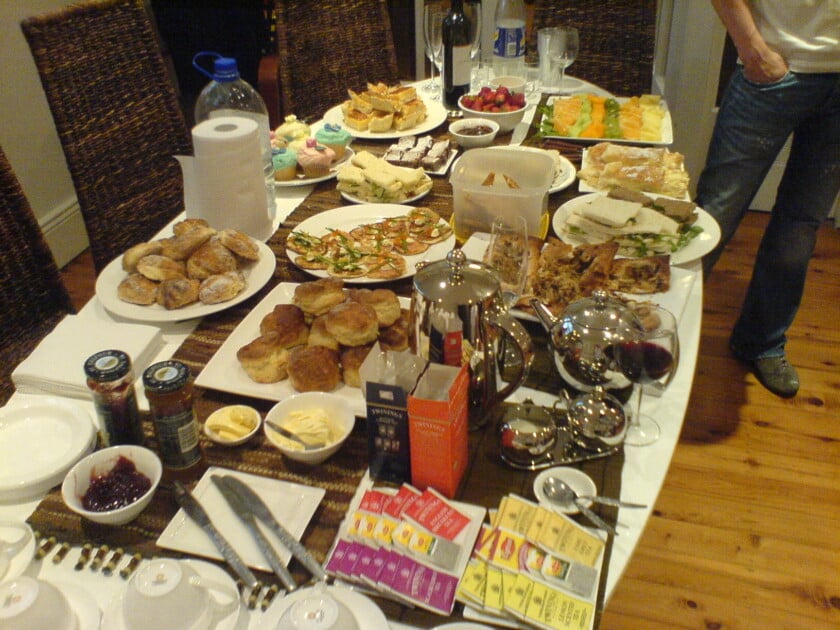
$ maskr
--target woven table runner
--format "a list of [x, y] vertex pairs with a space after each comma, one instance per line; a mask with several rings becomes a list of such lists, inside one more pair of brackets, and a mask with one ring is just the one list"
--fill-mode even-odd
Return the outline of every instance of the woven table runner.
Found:
[[[324, 562], [357, 487], [367, 468], [367, 444], [364, 421], [360, 421], [343, 447], [325, 463], [313, 467], [286, 460], [261, 434], [241, 447], [226, 449], [201, 437], [205, 465], [222, 467], [324, 489], [326, 493], [301, 540], [319, 561]], [[155, 542], [178, 509], [170, 484], [162, 483], [149, 507], [137, 519], [124, 526], [114, 527], [92, 524], [65, 508], [59, 488], [50, 492], [27, 521], [44, 536], [55, 536], [61, 543], [107, 545], [148, 556], [181, 554], [157, 547]], [[304, 282], [313, 278], [293, 265], [285, 253], [285, 238], [300, 222], [323, 211], [347, 205], [336, 190], [334, 181], [321, 182], [282, 224], [267, 243], [278, 258], [274, 277], [253, 297], [222, 312], [205, 317], [173, 357], [187, 364], [196, 377], [242, 319], [280, 282]], [[513, 493], [533, 500], [532, 484], [538, 472], [513, 470], [499, 459], [495, 427], [504, 410], [499, 408], [484, 428], [470, 433], [470, 462], [458, 499], [494, 509], [505, 495]], [[548, 348], [546, 335], [539, 325], [525, 322], [538, 350], [527, 386], [559, 395], [561, 383]], [[594, 479], [600, 494], [619, 498], [624, 455], [620, 453], [577, 465]], [[196, 387], [194, 396], [197, 419], [202, 423], [215, 409], [228, 404], [244, 403], [252, 405], [264, 415], [275, 403]], [[447, 177], [433, 177], [433, 188], [429, 196], [415, 204], [433, 208], [446, 220], [452, 215], [452, 189]], [[440, 624], [440, 617], [421, 610], [408, 610], [389, 602], [381, 603], [387, 615], [425, 628]], [[598, 618], [603, 608], [603, 595], [612, 542], [608, 540], [597, 605]], [[407, 297], [411, 291], [410, 278], [381, 285]], [[311, 576], [293, 559], [289, 567], [300, 584]], [[610, 524], [616, 523], [617, 509], [601, 505], [598, 512]], [[575, 193], [564, 191], [551, 195], [550, 210]], [[356, 150], [367, 147], [381, 155], [386, 146], [353, 143]], [[144, 426], [150, 447], [155, 448], [151, 424], [147, 419]], [[260, 572], [257, 576], [267, 584], [276, 584], [275, 576]]]

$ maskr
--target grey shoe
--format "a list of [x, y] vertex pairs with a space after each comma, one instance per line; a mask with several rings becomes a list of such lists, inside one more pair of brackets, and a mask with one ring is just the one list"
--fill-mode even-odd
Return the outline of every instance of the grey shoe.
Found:
[[793, 398], [797, 393], [800, 386], [799, 378], [796, 369], [787, 360], [785, 356], [779, 356], [756, 359], [749, 362], [752, 366], [756, 376], [763, 386], [773, 393], [783, 398]]

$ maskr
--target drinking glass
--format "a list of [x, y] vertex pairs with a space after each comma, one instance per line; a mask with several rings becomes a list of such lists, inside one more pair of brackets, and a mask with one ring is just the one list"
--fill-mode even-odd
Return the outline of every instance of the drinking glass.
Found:
[[471, 43], [470, 56], [470, 60], [475, 60], [478, 56], [480, 52], [481, 36], [482, 8], [481, 3], [468, 1], [463, 5], [465, 14], [470, 21], [470, 39]]
[[579, 48], [579, 34], [577, 29], [572, 27], [558, 27], [558, 37], [552, 39], [550, 51], [552, 66], [554, 66], [554, 72], [559, 72], [559, 78], [558, 87], [562, 93], [565, 81], [565, 71], [575, 60], [578, 54]]
[[499, 275], [500, 285], [505, 305], [509, 309], [515, 305], [524, 292], [526, 282], [529, 258], [528, 247], [528, 233], [527, 224], [523, 216], [500, 216], [495, 219], [492, 224], [490, 241], [484, 256], [484, 262], [497, 271]]
[[423, 90], [436, 93], [433, 98], [437, 99], [441, 90], [439, 78], [435, 79], [435, 67], [440, 74], [443, 59], [442, 26], [446, 14], [436, 5], [424, 5], [424, 28], [425, 54], [431, 65], [431, 79], [424, 85]]
[[669, 311], [659, 306], [651, 304], [638, 304], [632, 307], [641, 325], [635, 332], [631, 331], [622, 336], [623, 340], [613, 347], [614, 358], [620, 370], [631, 382], [636, 383], [636, 403], [630, 419], [624, 443], [633, 446], [643, 446], [651, 444], [660, 438], [660, 427], [654, 418], [641, 414], [641, 404], [644, 386], [653, 385], [664, 388], [670, 383], [677, 369], [679, 361], [679, 346], [676, 317]]

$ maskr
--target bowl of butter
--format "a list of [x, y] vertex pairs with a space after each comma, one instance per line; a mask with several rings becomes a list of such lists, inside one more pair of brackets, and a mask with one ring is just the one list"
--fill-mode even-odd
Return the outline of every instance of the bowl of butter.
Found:
[[252, 407], [245, 405], [229, 405], [216, 410], [204, 422], [204, 433], [212, 441], [223, 446], [234, 446], [242, 444], [250, 439], [259, 431], [261, 424], [261, 417], [258, 411]]

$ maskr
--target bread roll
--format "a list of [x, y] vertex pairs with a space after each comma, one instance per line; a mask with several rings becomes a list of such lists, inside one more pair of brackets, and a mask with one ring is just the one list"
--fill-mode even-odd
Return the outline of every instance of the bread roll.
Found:
[[288, 372], [290, 382], [296, 391], [300, 392], [315, 391], [331, 392], [337, 387], [341, 379], [338, 353], [330, 349], [322, 346], [298, 346], [289, 351]]

